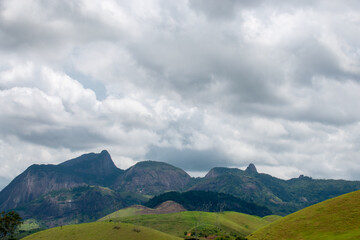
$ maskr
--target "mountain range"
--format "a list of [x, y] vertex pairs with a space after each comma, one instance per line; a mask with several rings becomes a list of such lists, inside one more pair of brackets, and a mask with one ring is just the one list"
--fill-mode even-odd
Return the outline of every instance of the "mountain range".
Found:
[[[264, 207], [274, 214], [285, 215], [327, 199], [360, 189], [360, 181], [330, 180], [319, 180], [308, 177], [302, 176], [288, 180], [279, 179], [267, 174], [258, 173], [255, 165], [250, 164], [245, 171], [235, 168], [216, 167], [212, 169], [202, 178], [192, 178], [184, 170], [163, 162], [149, 161], [140, 162], [125, 170], [118, 169], [113, 162], [109, 153], [105, 150], [100, 153], [89, 153], [56, 165], [32, 165], [19, 175], [7, 186], [0, 193], [0, 210], [16, 209], [26, 218], [37, 218], [45, 221], [48, 226], [64, 224], [70, 221], [84, 222], [101, 217], [115, 210], [135, 204], [145, 203], [152, 196], [160, 196], [170, 191], [177, 191], [183, 197], [180, 193], [191, 191], [205, 194], [209, 192], [230, 195], [244, 202], [244, 206], [249, 203]], [[208, 197], [210, 205], [213, 199], [221, 199], [221, 195], [216, 197]], [[165, 201], [170, 200], [177, 201], [172, 195], [171, 199], [161, 198]], [[187, 204], [194, 205], [187, 200]], [[237, 205], [238, 209], [242, 208]]]

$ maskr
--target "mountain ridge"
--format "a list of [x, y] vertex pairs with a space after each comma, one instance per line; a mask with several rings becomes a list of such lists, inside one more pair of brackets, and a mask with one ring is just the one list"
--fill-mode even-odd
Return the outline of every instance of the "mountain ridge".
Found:
[[34, 164], [29, 167], [6, 186], [0, 193], [0, 210], [3, 210], [15, 208], [22, 204], [29, 202], [49, 192], [63, 189], [67, 189], [87, 185], [100, 185], [107, 186], [116, 178], [121, 175], [123, 170], [117, 168], [113, 162], [109, 153], [105, 150], [98, 154], [92, 153], [84, 154], [76, 158], [64, 162], [57, 165], [47, 164], [38, 165]]
[[125, 170], [124, 174], [117, 179], [113, 185], [115, 189], [125, 191], [134, 191], [138, 193], [145, 194], [149, 194], [153, 195], [158, 193], [173, 190], [182, 190], [190, 180], [191, 177], [183, 170], [167, 163], [160, 162], [154, 161], [143, 161], [137, 163], [133, 166]]
[[147, 195], [158, 195], [170, 191], [186, 192], [191, 190], [202, 191], [208, 191], [227, 194], [269, 208], [274, 214], [285, 215], [327, 199], [360, 189], [360, 181], [330, 180], [318, 180], [307, 177], [301, 177], [288, 180], [280, 179], [264, 173], [258, 173], [254, 164], [250, 164], [245, 170], [234, 168], [217, 167], [213, 168], [202, 178], [192, 178], [183, 170], [167, 163], [152, 161], [139, 162], [125, 170], [117, 168], [111, 158], [110, 154], [105, 150], [100, 153], [88, 153], [56, 165], [32, 165], [19, 175], [7, 186], [0, 193], [0, 210], [6, 210], [15, 209], [38, 199], [46, 194], [63, 189], [71, 189], [83, 186], [94, 186], [107, 187], [116, 192], [126, 192]]

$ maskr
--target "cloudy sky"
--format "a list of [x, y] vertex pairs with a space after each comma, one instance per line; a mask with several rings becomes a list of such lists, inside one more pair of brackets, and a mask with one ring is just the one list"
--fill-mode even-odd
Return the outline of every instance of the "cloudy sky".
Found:
[[262, 171], [286, 179], [303, 174], [317, 178], [339, 178], [360, 180], [360, 1], [345, 1], [213, 0], [148, 0], [144, 1], [110, 0], [70, 0], [58, 1], [36, 0], [0, 0], [0, 188], [32, 164], [55, 164], [88, 152], [97, 152], [107, 148], [118, 167], [124, 169], [139, 161], [149, 159], [167, 162], [184, 169], [194, 176], [203, 174], [213, 167], [222, 166], [245, 168], [251, 161]]

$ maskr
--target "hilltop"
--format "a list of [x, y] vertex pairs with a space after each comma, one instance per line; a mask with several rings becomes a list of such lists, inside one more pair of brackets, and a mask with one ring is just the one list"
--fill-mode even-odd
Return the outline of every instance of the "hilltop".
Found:
[[109, 153], [105, 150], [98, 154], [92, 153], [85, 154], [81, 156], [64, 162], [57, 165], [32, 165], [17, 177], [7, 186], [0, 192], [0, 210], [12, 209], [32, 201], [50, 192], [65, 189], [70, 189], [81, 186], [93, 185], [104, 186], [109, 186], [117, 178], [122, 175], [123, 170], [118, 169], [113, 162]]
[[182, 190], [190, 180], [191, 178], [185, 171], [181, 169], [166, 163], [153, 161], [143, 161], [136, 164], [125, 171], [123, 175], [119, 176], [117, 180], [112, 184], [113, 188], [117, 190], [134, 192], [142, 194], [148, 194], [152, 195], [161, 193], [166, 191], [175, 190]]
[[104, 221], [117, 218], [124, 217], [134, 216], [138, 215], [155, 214], [164, 214], [182, 212], [187, 210], [181, 205], [173, 201], [165, 201], [159, 205], [154, 208], [150, 208], [142, 205], [134, 205], [114, 212], [100, 219], [99, 221]]
[[305, 239], [309, 240], [326, 239], [360, 239], [360, 206], [359, 202], [360, 198], [360, 191], [356, 191], [320, 203], [306, 208], [283, 218], [263, 228], [248, 236], [248, 240], [257, 240], [264, 239], [268, 240], [289, 239], [297, 240]]
[[109, 215], [99, 220], [100, 221], [106, 221], [128, 223], [149, 227], [178, 237], [184, 237], [184, 233], [194, 233], [205, 236], [206, 235], [229, 236], [229, 239], [234, 239], [237, 237], [243, 237], [268, 224], [280, 218], [279, 216], [273, 216], [259, 217], [236, 212], [225, 212], [219, 213], [196, 211], [187, 211], [165, 214], [141, 214], [138, 208], [128, 208]]
[[88, 223], [76, 225], [71, 225], [60, 227], [50, 229], [36, 233], [22, 239], [27, 240], [37, 240], [41, 239], [48, 240], [74, 240], [72, 239], [81, 240], [96, 240], [100, 239], [105, 240], [120, 240], [124, 239], [129, 240], [148, 239], [165, 240], [178, 240], [182, 239], [156, 230], [141, 226], [136, 226], [131, 224], [121, 223], [99, 222], [93, 223]]

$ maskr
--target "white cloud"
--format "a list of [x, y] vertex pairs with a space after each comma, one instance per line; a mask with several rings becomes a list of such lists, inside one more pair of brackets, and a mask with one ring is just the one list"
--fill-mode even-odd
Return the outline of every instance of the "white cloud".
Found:
[[206, 172], [210, 166], [246, 166], [250, 161], [277, 176], [289, 178], [301, 173], [315, 177], [336, 177], [358, 179], [359, 167], [356, 160], [360, 157], [357, 134], [360, 130], [358, 109], [360, 38], [358, 20], [359, 4], [355, 1], [346, 2], [308, 1], [224, 1], [220, 6], [217, 1], [187, 0], [169, 2], [160, 0], [148, 1], [41, 1], [5, 0], [0, 3], [0, 160], [3, 165], [0, 169], [0, 176], [10, 178], [14, 176], [6, 173], [13, 168], [16, 174], [32, 163], [43, 162], [58, 162], [88, 151], [109, 150], [118, 166], [125, 168], [137, 161], [145, 159], [150, 153], [170, 159], [173, 152], [180, 156], [167, 161], [184, 166], [191, 160], [179, 157], [198, 158], [192, 172]]

